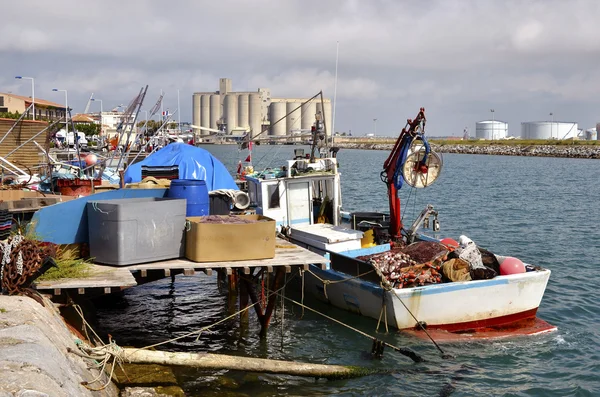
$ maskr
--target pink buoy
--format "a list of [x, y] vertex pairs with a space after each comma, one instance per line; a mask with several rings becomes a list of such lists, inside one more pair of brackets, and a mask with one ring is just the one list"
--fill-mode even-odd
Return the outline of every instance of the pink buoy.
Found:
[[506, 257], [500, 265], [500, 275], [507, 275], [525, 273], [526, 271], [525, 266], [522, 261], [516, 258], [512, 257]]
[[440, 243], [444, 245], [451, 250], [455, 249], [459, 247], [459, 243], [455, 240], [451, 238], [445, 238], [441, 240], [440, 239]]
[[87, 166], [95, 165], [97, 162], [97, 156], [94, 154], [88, 154], [84, 159]]

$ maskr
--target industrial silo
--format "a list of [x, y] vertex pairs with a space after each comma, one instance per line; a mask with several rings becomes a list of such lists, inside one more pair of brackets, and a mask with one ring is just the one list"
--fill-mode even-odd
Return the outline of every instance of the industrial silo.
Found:
[[589, 141], [593, 140], [597, 140], [597, 128], [591, 128], [586, 130], [585, 131], [585, 140]]
[[541, 121], [536, 122], [523, 122], [521, 125], [521, 139], [538, 139], [542, 140], [547, 139], [556, 139], [560, 140], [565, 139], [572, 139], [576, 137], [578, 133], [578, 125], [574, 122], [563, 122]]
[[220, 102], [221, 96], [218, 94], [211, 94], [210, 97], [210, 128], [215, 129], [219, 128], [217, 123], [221, 116], [221, 107]]
[[285, 120], [286, 112], [286, 102], [271, 102], [270, 109], [270, 124], [271, 126], [270, 135], [279, 136], [286, 135], [286, 118]]
[[316, 105], [314, 101], [310, 101], [310, 102], [302, 104], [301, 111], [301, 128], [304, 130], [310, 130], [315, 120], [316, 109]]
[[244, 129], [249, 127], [249, 98], [248, 94], [240, 94], [238, 97], [238, 126]]
[[261, 133], [261, 127], [262, 123], [261, 116], [261, 96], [257, 93], [253, 93], [249, 95], [249, 124], [251, 131], [251, 136], [254, 137]]
[[[200, 113], [201, 105], [201, 94], [195, 93], [193, 95], [192, 116], [192, 125], [201, 126], [201, 111]], [[201, 131], [197, 131], [198, 133]]]
[[[201, 94], [200, 122], [202, 123], [199, 125], [205, 128], [210, 128], [210, 94]], [[211, 133], [206, 130], [201, 130], [201, 135], [208, 135]]]
[[508, 123], [502, 121], [496, 120], [484, 120], [476, 123], [476, 138], [479, 139], [491, 140], [504, 139], [508, 136]]
[[301, 102], [286, 102], [286, 112], [288, 115], [286, 119], [286, 133], [291, 134], [300, 133], [301, 125], [301, 110], [300, 108]]
[[[600, 123], [597, 123], [596, 128], [597, 133], [598, 131], [600, 131]], [[596, 134], [596, 140], [600, 140], [600, 134], [596, 133], [598, 134]]]
[[224, 117], [226, 125], [226, 134], [232, 134], [232, 132], [237, 126], [237, 119], [238, 107], [237, 96], [234, 94], [226, 94], [224, 101]]

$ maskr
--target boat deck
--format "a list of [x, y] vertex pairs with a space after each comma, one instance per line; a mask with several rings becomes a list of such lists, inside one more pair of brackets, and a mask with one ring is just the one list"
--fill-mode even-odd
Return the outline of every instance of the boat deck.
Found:
[[177, 259], [118, 267], [93, 263], [89, 277], [40, 281], [35, 284], [35, 288], [40, 291], [50, 292], [54, 295], [61, 295], [64, 291], [71, 292], [76, 292], [81, 295], [88, 293], [107, 294], [177, 274], [192, 275], [197, 271], [201, 271], [210, 276], [214, 270], [222, 270], [229, 275], [239, 269], [245, 274], [250, 274], [254, 268], [263, 268], [270, 272], [277, 268], [283, 267], [287, 273], [291, 272], [293, 267], [300, 267], [307, 271], [310, 264], [320, 265], [324, 269], [329, 261], [322, 256], [282, 239], [277, 238], [276, 243], [275, 254], [274, 258], [269, 259], [217, 262], [195, 262], [185, 259]]

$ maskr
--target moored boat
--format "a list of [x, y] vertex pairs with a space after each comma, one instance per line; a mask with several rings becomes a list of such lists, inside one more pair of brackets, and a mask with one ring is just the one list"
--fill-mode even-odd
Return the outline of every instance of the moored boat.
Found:
[[[409, 120], [384, 166], [381, 179], [388, 185], [390, 212], [383, 220], [369, 219], [345, 224], [336, 154], [327, 147], [317, 148], [318, 136], [322, 131], [317, 119], [311, 156], [296, 155], [280, 168], [245, 175], [251, 202], [257, 213], [274, 219], [281, 231], [293, 242], [328, 257], [331, 263], [327, 269], [312, 265], [304, 275], [304, 291], [339, 308], [372, 318], [398, 329], [437, 329], [457, 333], [516, 327], [516, 334], [529, 334], [555, 330], [553, 326], [535, 319], [537, 310], [542, 300], [550, 275], [550, 270], [523, 263], [517, 259], [493, 254], [481, 249], [468, 239], [448, 242], [438, 240], [424, 233], [425, 226], [432, 224], [434, 232], [439, 230], [437, 212], [428, 205], [411, 226], [405, 227], [400, 220], [400, 201], [396, 192], [405, 184], [415, 188], [426, 187], [435, 181], [442, 168], [442, 158], [431, 150], [424, 135], [425, 116], [422, 108], [415, 120]], [[423, 243], [432, 243], [436, 254], [417, 247]], [[453, 270], [462, 266], [460, 278]]]

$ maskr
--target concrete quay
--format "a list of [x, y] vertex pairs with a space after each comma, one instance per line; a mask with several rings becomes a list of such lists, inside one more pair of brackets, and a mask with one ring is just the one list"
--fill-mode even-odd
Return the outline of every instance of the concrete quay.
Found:
[[[581, 158], [600, 159], [600, 146], [575, 145], [482, 145], [449, 144], [439, 145], [431, 142], [431, 149], [440, 153], [472, 154], [489, 155], [525, 156], [546, 157]], [[388, 151], [393, 148], [393, 144], [345, 143], [336, 143], [335, 146], [346, 149], [384, 150]]]

